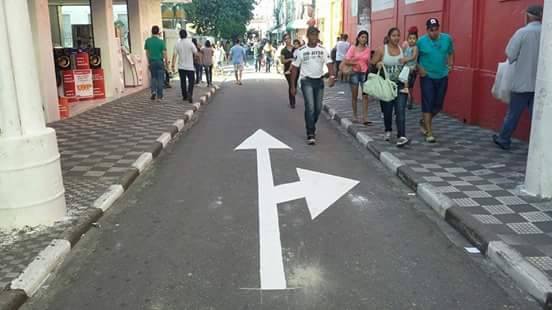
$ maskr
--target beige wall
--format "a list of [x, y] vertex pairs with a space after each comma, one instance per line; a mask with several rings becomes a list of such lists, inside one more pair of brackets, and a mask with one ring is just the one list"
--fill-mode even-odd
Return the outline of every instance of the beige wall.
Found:
[[151, 26], [156, 25], [161, 26], [162, 22], [160, 4], [161, 6], [161, 0], [128, 0], [128, 4], [130, 27], [131, 46], [132, 54], [141, 56], [142, 60], [142, 72], [144, 73], [143, 80], [144, 82], [143, 87], [148, 87], [149, 83], [149, 74], [147, 64], [146, 55], [143, 47], [146, 39], [151, 36]]

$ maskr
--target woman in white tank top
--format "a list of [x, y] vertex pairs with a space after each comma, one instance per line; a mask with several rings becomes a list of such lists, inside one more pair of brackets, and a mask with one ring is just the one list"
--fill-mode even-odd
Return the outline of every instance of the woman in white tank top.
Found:
[[[399, 75], [403, 67], [400, 61], [405, 55], [399, 45], [400, 39], [400, 30], [397, 28], [391, 28], [388, 33], [389, 43], [377, 49], [372, 59], [372, 64], [380, 68], [385, 67], [388, 74], [388, 78], [398, 85], [398, 89], [402, 89], [403, 85], [399, 80]], [[408, 95], [399, 91], [396, 98], [391, 101], [387, 102], [380, 101], [384, 117], [385, 131], [384, 138], [387, 142], [391, 140], [393, 114], [396, 115], [397, 137], [396, 145], [401, 148], [410, 142], [406, 137], [406, 108]]]

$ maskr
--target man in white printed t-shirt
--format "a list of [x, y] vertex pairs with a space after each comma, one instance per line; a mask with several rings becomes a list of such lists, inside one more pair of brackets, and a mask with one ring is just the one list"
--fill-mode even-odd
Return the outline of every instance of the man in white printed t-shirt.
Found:
[[[177, 55], [178, 57], [178, 70], [180, 79], [182, 95], [184, 101], [188, 100], [191, 103], [193, 103], [193, 95], [194, 83], [195, 69], [193, 59], [194, 54], [198, 54], [198, 51], [192, 40], [187, 38], [188, 35], [186, 30], [180, 30], [180, 40], [176, 43], [173, 55], [172, 64], [172, 71], [175, 72], [175, 66]], [[188, 86], [186, 82], [186, 77], [188, 80]]]
[[[333, 87], [335, 83], [334, 69], [332, 65], [332, 61], [329, 54], [325, 48], [319, 44], [319, 31], [316, 27], [310, 26], [307, 31], [308, 44], [300, 48], [292, 64], [291, 75], [291, 81], [295, 80], [298, 74], [300, 74], [300, 82], [305, 104], [305, 119], [307, 135], [307, 141], [310, 146], [316, 144], [316, 123], [321, 112], [323, 95], [324, 83], [323, 79], [324, 73], [324, 65], [326, 65], [330, 76], [329, 81], [329, 86]], [[292, 97], [296, 95], [296, 85], [292, 85], [291, 92]], [[299, 73], [298, 67], [301, 68]]]

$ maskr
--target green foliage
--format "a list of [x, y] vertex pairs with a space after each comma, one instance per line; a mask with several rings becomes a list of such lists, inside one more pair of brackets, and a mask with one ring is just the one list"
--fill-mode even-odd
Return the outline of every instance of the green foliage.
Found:
[[188, 21], [194, 25], [198, 34], [203, 35], [209, 35], [224, 38], [233, 38], [243, 36], [246, 32], [246, 26], [253, 17], [253, 11], [256, 0], [212, 0], [208, 1], [202, 0], [194, 0], [189, 4], [184, 7]]

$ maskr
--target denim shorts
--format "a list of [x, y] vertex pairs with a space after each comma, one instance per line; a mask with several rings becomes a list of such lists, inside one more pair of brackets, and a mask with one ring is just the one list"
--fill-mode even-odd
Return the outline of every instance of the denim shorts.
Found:
[[350, 84], [354, 86], [357, 85], [361, 84], [365, 82], [366, 82], [366, 73], [360, 72], [352, 72], [350, 75]]
[[448, 86], [448, 76], [440, 79], [434, 79], [427, 77], [420, 77], [422, 97], [422, 112], [436, 114], [442, 111]]

